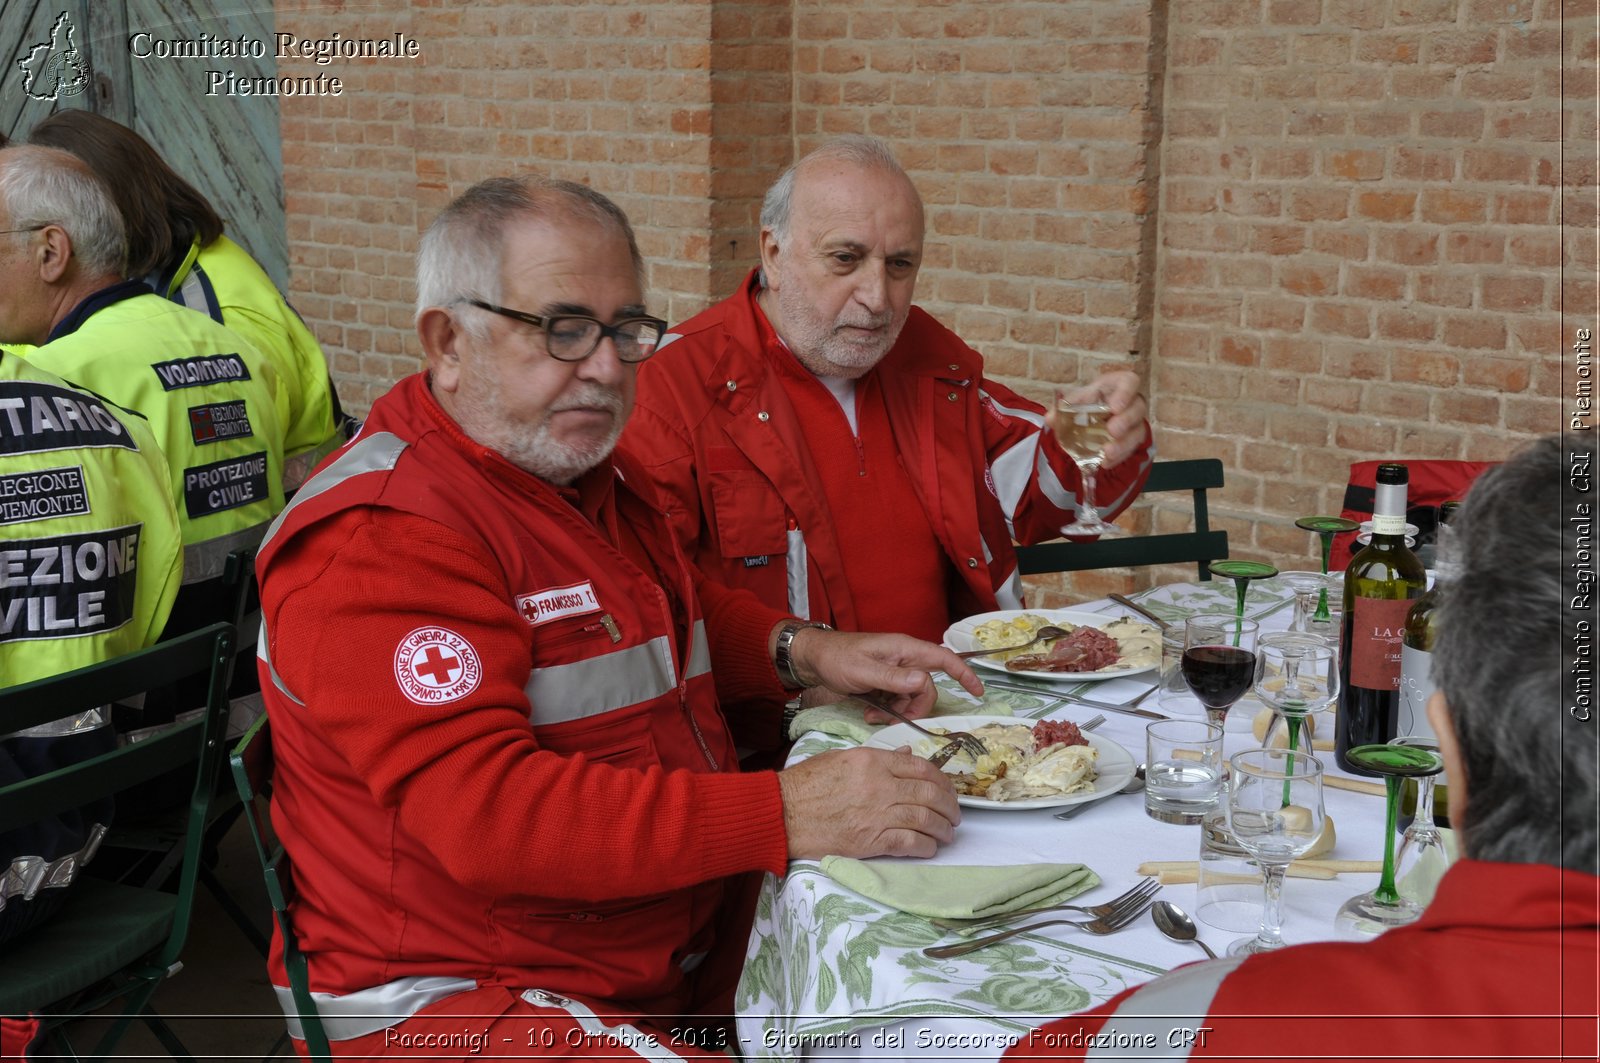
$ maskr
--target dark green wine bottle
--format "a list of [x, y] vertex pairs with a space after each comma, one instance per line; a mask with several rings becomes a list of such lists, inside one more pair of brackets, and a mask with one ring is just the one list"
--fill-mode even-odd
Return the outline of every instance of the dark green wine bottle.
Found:
[[1406, 544], [1406, 505], [1408, 469], [1402, 464], [1382, 464], [1377, 471], [1371, 541], [1351, 559], [1346, 571], [1340, 657], [1341, 691], [1335, 738], [1335, 758], [1341, 769], [1365, 776], [1373, 773], [1347, 759], [1347, 751], [1357, 746], [1385, 743], [1396, 736], [1400, 698], [1400, 657], [1409, 604], [1423, 593], [1427, 578], [1421, 562]]

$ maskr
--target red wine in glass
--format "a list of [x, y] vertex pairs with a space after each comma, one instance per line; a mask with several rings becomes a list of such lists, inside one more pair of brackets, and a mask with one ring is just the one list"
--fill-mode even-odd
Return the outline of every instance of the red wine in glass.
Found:
[[1253, 683], [1256, 659], [1252, 650], [1223, 645], [1202, 645], [1186, 648], [1180, 663], [1181, 671], [1192, 692], [1207, 709], [1225, 712], [1244, 695]]

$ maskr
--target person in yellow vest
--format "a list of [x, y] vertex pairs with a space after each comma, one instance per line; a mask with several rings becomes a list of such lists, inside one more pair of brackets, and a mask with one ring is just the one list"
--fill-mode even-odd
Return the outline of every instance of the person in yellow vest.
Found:
[[320, 460], [345, 442], [350, 421], [341, 409], [322, 350], [315, 337], [253, 257], [223, 233], [224, 223], [206, 197], [173, 169], [140, 134], [108, 118], [85, 110], [63, 110], [39, 122], [29, 134], [29, 143], [66, 150], [83, 160], [107, 186], [125, 222], [128, 244], [127, 276], [145, 279], [158, 295], [205, 313], [251, 341], [274, 364], [289, 409], [285, 423], [285, 493], [292, 494]]
[[169, 465], [169, 485], [184, 545], [184, 585], [168, 633], [230, 616], [219, 581], [229, 552], [254, 547], [284, 503], [282, 481], [285, 407], [272, 364], [251, 343], [206, 316], [155, 296], [142, 282], [125, 280], [126, 248], [121, 220], [107, 190], [82, 161], [67, 152], [34, 146], [0, 148], [0, 277], [0, 343], [33, 344], [28, 360], [146, 417]]
[[[144, 419], [88, 393], [6, 351], [0, 349], [0, 687], [18, 685], [95, 664], [154, 644], [162, 633], [179, 588], [183, 556], [176, 509], [169, 494], [167, 464]], [[92, 857], [111, 820], [109, 800], [0, 834], [0, 943], [38, 924], [59, 908], [67, 887]], [[117, 740], [104, 713], [98, 710], [0, 737], [0, 783], [32, 777], [110, 750]], [[6, 234], [0, 240], [15, 243], [18, 234]]]

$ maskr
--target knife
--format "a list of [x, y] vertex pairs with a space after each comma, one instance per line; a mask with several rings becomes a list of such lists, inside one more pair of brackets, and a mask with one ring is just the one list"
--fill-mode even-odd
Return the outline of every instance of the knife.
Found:
[[1113, 592], [1107, 595], [1109, 599], [1153, 621], [1163, 631], [1169, 629], [1171, 624], [1166, 620], [1140, 604], [1121, 594]]
[[1046, 698], [1081, 704], [1094, 708], [1156, 720], [1165, 720], [1169, 717], [1151, 710], [1105, 702], [1063, 691], [1011, 683], [983, 677], [985, 686], [1031, 694]]

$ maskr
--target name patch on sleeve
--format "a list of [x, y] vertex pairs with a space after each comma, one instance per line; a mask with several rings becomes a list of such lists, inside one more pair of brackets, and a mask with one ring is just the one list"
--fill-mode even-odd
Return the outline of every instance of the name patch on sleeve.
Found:
[[81, 466], [59, 468], [0, 475], [0, 525], [27, 522], [90, 513], [90, 507]]
[[184, 470], [184, 495], [187, 514], [193, 519], [268, 499], [267, 453], [260, 452], [243, 457], [224, 460], [206, 465], [189, 467]]
[[591, 582], [586, 582], [522, 595], [516, 599], [516, 607], [525, 620], [534, 627], [562, 618], [600, 612], [600, 607]]
[[9, 380], [0, 383], [0, 454], [11, 455], [80, 448], [119, 448], [137, 452], [138, 447], [122, 423], [98, 399], [73, 390], [37, 381]]
[[189, 407], [188, 412], [193, 440], [197, 445], [253, 435], [245, 400]]
[[163, 388], [168, 391], [191, 387], [204, 386], [212, 383], [244, 381], [251, 379], [248, 368], [242, 358], [236, 353], [179, 359], [151, 365]]
[[8, 541], [0, 545], [0, 642], [66, 638], [98, 634], [118, 628], [133, 618], [136, 599], [136, 564], [141, 524], [114, 529], [53, 537]]

